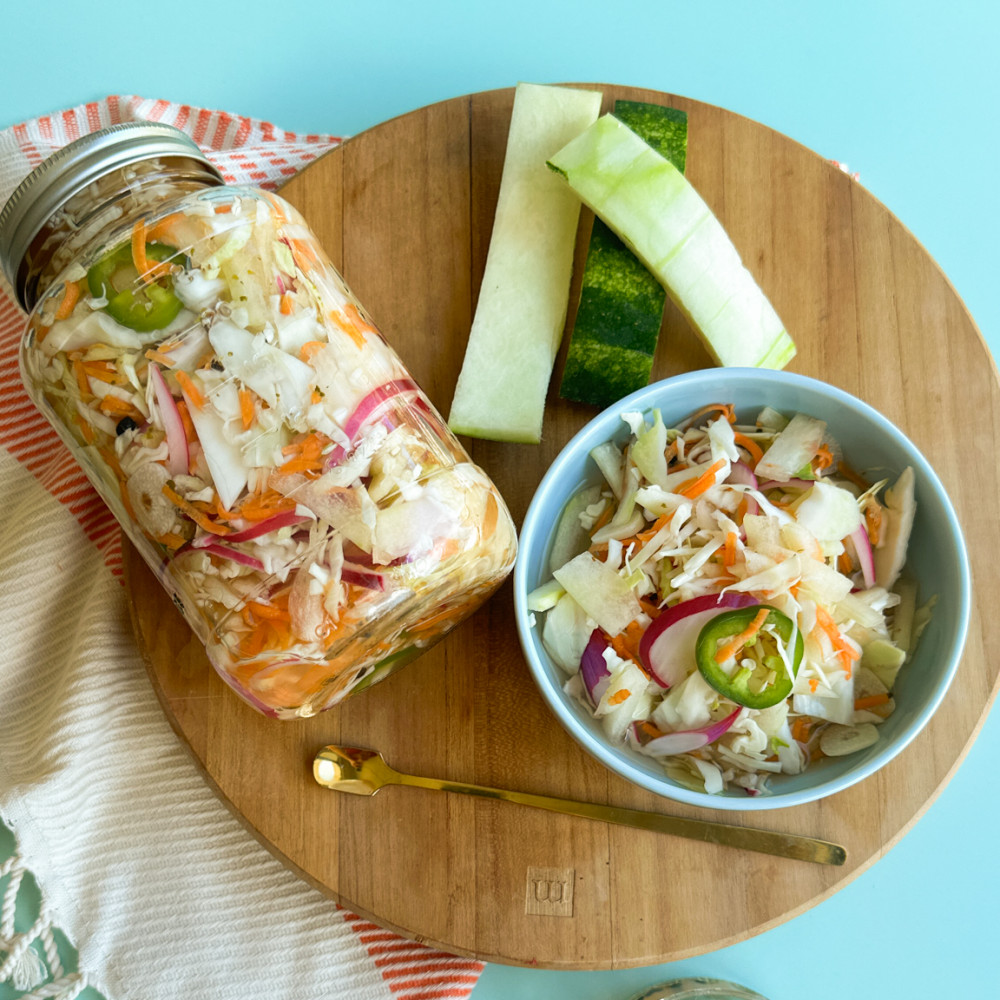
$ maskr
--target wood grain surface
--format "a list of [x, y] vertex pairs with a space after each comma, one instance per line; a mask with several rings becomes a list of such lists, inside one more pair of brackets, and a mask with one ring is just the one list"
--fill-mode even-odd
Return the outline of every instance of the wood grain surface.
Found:
[[[948, 697], [924, 733], [881, 773], [825, 801], [767, 813], [706, 812], [661, 800], [608, 773], [564, 733], [535, 690], [515, 637], [510, 582], [479, 612], [426, 655], [375, 688], [312, 720], [279, 723], [256, 714], [225, 687], [137, 554], [125, 553], [136, 635], [167, 716], [213, 786], [255, 835], [288, 865], [352, 910], [409, 936], [453, 952], [492, 961], [572, 970], [648, 965], [712, 950], [760, 932], [820, 902], [874, 862], [902, 836], [941, 789], [968, 749], [996, 692], [1000, 659], [985, 656], [983, 626], [1000, 602], [992, 554], [998, 551], [1000, 487], [995, 457], [1000, 433], [999, 383], [989, 352], [952, 286], [911, 234], [863, 187], [821, 157], [760, 124], [695, 100], [603, 85], [606, 108], [618, 97], [659, 101], [689, 112], [688, 176], [715, 210], [796, 340], [800, 351], [789, 369], [824, 379], [872, 403], [920, 446], [948, 489], [970, 540], [975, 602], [966, 652]], [[304, 213], [352, 287], [440, 411], [448, 413], [488, 248], [514, 92], [504, 90], [450, 100], [400, 117], [350, 139], [289, 183], [284, 192]], [[316, 786], [309, 769], [314, 752], [331, 741], [377, 748], [402, 771], [820, 836], [848, 847], [847, 866], [831, 869], [545, 813], [509, 804], [411, 788], [387, 788], [373, 798], [348, 797]], [[559, 358], [540, 446], [468, 441], [471, 454], [498, 484], [519, 524], [538, 480], [561, 446], [595, 411], [557, 399]], [[710, 366], [710, 360], [678, 313], [668, 306], [654, 377]], [[591, 220], [584, 212], [578, 247], [578, 266]]]

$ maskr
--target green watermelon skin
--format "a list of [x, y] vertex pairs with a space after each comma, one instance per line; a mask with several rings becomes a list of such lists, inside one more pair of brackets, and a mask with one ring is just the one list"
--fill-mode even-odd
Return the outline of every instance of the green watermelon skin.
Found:
[[[581, 293], [559, 389], [560, 397], [605, 408], [649, 382], [667, 295], [662, 285], [600, 218], [595, 217], [582, 279]], [[635, 101], [616, 101], [613, 114], [683, 172], [686, 162], [687, 114], [677, 109]]]
[[740, 254], [717, 217], [681, 171], [615, 116], [607, 113], [549, 160], [549, 166], [564, 178], [586, 204], [613, 230], [659, 280], [718, 366], [783, 368], [795, 357], [796, 347], [775, 309], [741, 259]]

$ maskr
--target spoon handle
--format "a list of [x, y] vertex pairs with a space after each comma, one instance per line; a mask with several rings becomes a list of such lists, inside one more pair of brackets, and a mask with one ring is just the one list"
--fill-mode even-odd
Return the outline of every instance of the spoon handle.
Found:
[[575, 801], [538, 794], [502, 789], [405, 774], [389, 768], [385, 778], [386, 782], [496, 799], [555, 812], [647, 830], [730, 847], [815, 863], [838, 866], [845, 863], [847, 853], [842, 846], [813, 838], [697, 819], [672, 816], [624, 807]]

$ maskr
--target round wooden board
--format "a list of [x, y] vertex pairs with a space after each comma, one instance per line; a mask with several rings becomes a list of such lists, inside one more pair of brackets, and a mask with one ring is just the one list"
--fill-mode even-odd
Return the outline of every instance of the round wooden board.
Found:
[[[800, 346], [790, 370], [821, 377], [873, 404], [916, 440], [950, 491], [971, 546], [975, 604], [966, 652], [949, 695], [925, 732], [884, 771], [826, 801], [767, 813], [701, 812], [708, 818], [823, 837], [846, 845], [849, 862], [836, 870], [467, 797], [396, 786], [366, 799], [323, 790], [310, 777], [313, 753], [331, 741], [378, 748], [399, 770], [686, 815], [700, 811], [658, 799], [607, 772], [566, 736], [536, 691], [516, 641], [509, 581], [485, 607], [420, 660], [352, 701], [311, 720], [278, 723], [254, 713], [218, 679], [166, 595], [132, 549], [125, 560], [137, 637], [165, 712], [214, 787], [261, 841], [294, 870], [349, 908], [404, 935], [483, 960], [568, 970], [648, 965], [704, 952], [749, 937], [804, 911], [847, 883], [897, 841], [937, 794], [968, 749], [995, 693], [1000, 660], [985, 657], [982, 622], [1000, 603], [992, 553], [998, 551], [1000, 490], [995, 453], [1000, 434], [998, 382], [990, 355], [961, 301], [933, 261], [889, 211], [835, 165], [766, 127], [715, 107], [666, 94], [602, 85], [606, 109], [619, 96], [669, 104], [689, 112], [688, 175], [718, 215]], [[488, 248], [513, 96], [505, 90], [450, 100], [400, 117], [353, 138], [312, 165], [283, 190], [304, 212], [349, 283], [442, 413], [450, 407]], [[553, 380], [541, 447], [468, 441], [473, 458], [495, 479], [519, 524], [535, 486], [560, 447], [594, 412], [556, 398], [561, 358]], [[709, 358], [678, 314], [669, 306], [654, 377], [710, 366]], [[591, 220], [583, 213], [577, 265]]]

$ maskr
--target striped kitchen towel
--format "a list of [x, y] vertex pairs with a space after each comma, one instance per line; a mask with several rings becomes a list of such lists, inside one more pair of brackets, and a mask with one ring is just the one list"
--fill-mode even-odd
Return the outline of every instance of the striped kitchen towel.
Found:
[[[119, 533], [115, 522], [23, 389], [17, 369], [17, 345], [26, 318], [0, 284], [0, 644], [0, 815], [17, 839], [9, 852], [0, 836], [0, 979], [34, 998], [73, 998], [87, 986], [111, 1000], [179, 1000], [205, 996], [218, 1000], [421, 1000], [468, 997], [482, 970], [482, 963], [445, 954], [398, 937], [336, 905], [293, 875], [252, 838], [205, 784], [161, 712], [132, 637], [122, 585]], [[340, 141], [335, 135], [296, 135], [246, 117], [131, 96], [114, 96], [0, 131], [0, 206], [23, 177], [49, 154], [80, 135], [125, 120], [158, 120], [177, 125], [193, 136], [229, 181], [274, 188]], [[24, 927], [15, 904], [30, 870], [41, 890], [41, 910]], [[53, 928], [58, 928], [78, 951], [77, 970], [64, 969]]]

